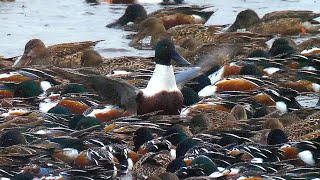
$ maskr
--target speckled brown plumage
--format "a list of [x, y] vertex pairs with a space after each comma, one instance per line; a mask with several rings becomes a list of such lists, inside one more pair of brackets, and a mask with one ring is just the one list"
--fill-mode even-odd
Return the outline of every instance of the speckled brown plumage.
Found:
[[248, 28], [249, 31], [257, 33], [272, 34], [278, 34], [289, 35], [300, 34], [298, 33], [302, 32], [303, 26], [302, 22], [300, 19], [294, 18], [283, 18], [281, 19], [277, 19], [271, 20], [267, 22], [263, 22], [254, 26]]
[[166, 170], [167, 165], [173, 160], [170, 154], [170, 152], [165, 150], [165, 151], [156, 152], [156, 153], [151, 152], [146, 154], [138, 161], [136, 163], [133, 167], [132, 171], [133, 176], [145, 178], [152, 176], [157, 176], [165, 172]]
[[288, 136], [291, 141], [297, 141], [310, 140], [307, 138], [315, 138], [316, 135], [320, 135], [319, 131], [320, 125], [320, 112], [316, 112], [307, 117], [306, 119], [292, 124], [284, 128], [284, 130]]
[[302, 20], [303, 21], [307, 21], [311, 20], [320, 16], [320, 13], [313, 13], [313, 11], [303, 10], [285, 10], [283, 11], [276, 11], [268, 13], [265, 14], [261, 19], [264, 21], [268, 21], [276, 19], [285, 18], [298, 18]]
[[96, 41], [89, 41], [77, 42], [58, 44], [46, 47], [44, 43], [39, 39], [32, 39], [26, 44], [24, 53], [20, 60], [14, 64], [14, 67], [25, 67], [35, 65], [47, 65], [61, 67], [80, 67], [81, 56], [82, 56], [84, 50], [91, 48], [102, 40]]

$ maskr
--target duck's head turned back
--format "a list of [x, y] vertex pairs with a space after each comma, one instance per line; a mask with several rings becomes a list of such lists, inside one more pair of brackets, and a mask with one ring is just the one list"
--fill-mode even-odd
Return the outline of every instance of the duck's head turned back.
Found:
[[256, 12], [250, 9], [247, 9], [240, 12], [239, 13], [236, 18], [235, 22], [231, 25], [227, 31], [229, 32], [233, 32], [238, 30], [239, 29], [243, 29], [248, 28], [253, 25], [260, 23], [263, 20], [261, 20]]
[[147, 18], [147, 13], [145, 9], [142, 5], [138, 4], [132, 4], [128, 6], [125, 11], [125, 14], [122, 16], [116, 21], [107, 25], [106, 27], [110, 28], [119, 26], [123, 26], [130, 22], [136, 23], [140, 22], [145, 19]]

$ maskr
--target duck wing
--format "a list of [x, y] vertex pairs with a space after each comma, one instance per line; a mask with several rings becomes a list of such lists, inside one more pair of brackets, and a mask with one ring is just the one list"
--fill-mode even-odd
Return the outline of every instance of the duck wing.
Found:
[[84, 87], [98, 95], [103, 99], [104, 103], [108, 103], [121, 106], [125, 108], [129, 112], [136, 115], [137, 110], [136, 97], [140, 90], [136, 87], [130, 84], [123, 80], [116, 78], [107, 77], [95, 74], [82, 74], [78, 72], [73, 71], [70, 69], [53, 68], [53, 71], [63, 78], [65, 78], [72, 82], [78, 83], [83, 85]]

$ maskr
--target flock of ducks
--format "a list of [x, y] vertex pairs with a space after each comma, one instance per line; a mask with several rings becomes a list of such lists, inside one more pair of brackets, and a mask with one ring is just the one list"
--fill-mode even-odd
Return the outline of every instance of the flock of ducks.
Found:
[[[205, 11], [210, 6], [181, 6], [166, 8], [148, 14], [141, 4], [131, 4], [117, 21], [108, 23], [107, 28], [119, 28], [136, 33], [126, 37], [131, 39], [129, 46], [141, 49], [155, 49], [155, 54], [153, 58], [131, 57], [105, 58], [92, 49], [99, 41], [74, 42], [47, 46], [39, 39], [33, 39], [26, 43], [22, 57], [1, 58], [0, 87], [0, 114], [0, 173], [1, 179], [60, 179], [146, 179], [150, 180], [201, 179], [320, 179], [320, 98], [320, 38], [315, 37], [319, 31], [320, 23], [315, 20], [320, 14], [309, 11], [279, 11], [267, 13], [261, 19], [254, 10], [249, 9], [239, 12], [232, 25], [204, 25], [215, 11]], [[309, 39], [297, 44], [290, 38], [305, 37]], [[271, 39], [275, 39], [270, 49], [267, 42]]]

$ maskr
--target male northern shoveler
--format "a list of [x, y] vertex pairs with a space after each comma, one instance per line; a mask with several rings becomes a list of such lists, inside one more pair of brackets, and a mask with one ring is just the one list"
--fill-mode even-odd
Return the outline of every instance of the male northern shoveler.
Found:
[[32, 65], [52, 65], [60, 67], [80, 67], [80, 61], [83, 51], [87, 49], [91, 48], [102, 40], [96, 41], [88, 41], [68, 43], [58, 44], [46, 47], [44, 43], [39, 39], [32, 39], [26, 44], [23, 56], [13, 64], [13, 67], [24, 67]]
[[317, 14], [310, 11], [279, 11], [271, 13], [266, 14], [261, 20], [256, 12], [250, 9], [248, 9], [240, 12], [237, 16], [236, 20], [228, 29], [229, 32], [236, 31], [239, 29], [246, 29], [253, 32], [269, 34], [284, 34], [291, 35], [289, 34], [308, 33], [314, 33], [318, 32], [318, 28], [313, 26], [308, 21], [316, 17], [320, 16], [320, 14]]
[[[171, 59], [175, 60], [179, 64], [186, 65], [190, 64], [176, 52], [173, 42], [167, 39], [165, 39], [158, 42], [155, 49], [155, 58], [156, 66], [152, 76], [146, 88], [141, 90], [119, 79], [109, 78], [97, 75], [88, 75], [76, 74], [60, 69], [54, 69], [61, 74], [60, 75], [68, 77], [72, 80], [83, 84], [93, 90], [98, 94], [105, 98], [106, 102], [113, 103], [126, 107], [128, 111], [132, 113], [143, 114], [156, 111], [162, 111], [161, 114], [179, 114], [183, 103], [183, 97], [181, 92], [177, 86], [172, 65], [171, 64]], [[95, 82], [91, 80], [95, 78]]]
[[[184, 7], [168, 8], [159, 10], [147, 15], [146, 11], [142, 5], [138, 4], [133, 4], [128, 6], [125, 12], [125, 14], [116, 21], [107, 25], [108, 28], [119, 26], [123, 26], [130, 22], [134, 22], [136, 24], [149, 17], [156, 17], [160, 19], [163, 23], [166, 29], [168, 29], [174, 26], [181, 24], [204, 24], [211, 16], [214, 12], [212, 11], [200, 11], [208, 7]], [[139, 24], [138, 27], [139, 29]]]

